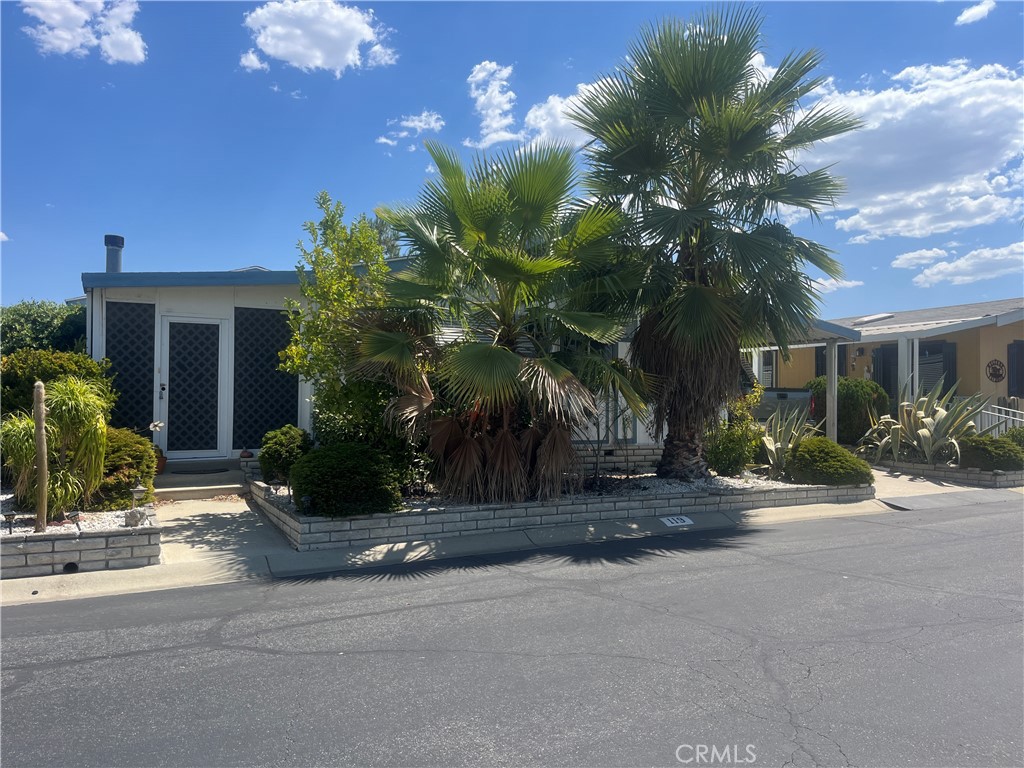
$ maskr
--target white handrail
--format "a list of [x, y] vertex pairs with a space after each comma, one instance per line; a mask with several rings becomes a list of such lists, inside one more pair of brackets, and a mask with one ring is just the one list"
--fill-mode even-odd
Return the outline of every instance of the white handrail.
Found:
[[1024, 427], [1024, 412], [1000, 406], [988, 406], [985, 410], [978, 414], [976, 425], [979, 431], [994, 427], [989, 434], [996, 436], [1000, 435], [1012, 427]]

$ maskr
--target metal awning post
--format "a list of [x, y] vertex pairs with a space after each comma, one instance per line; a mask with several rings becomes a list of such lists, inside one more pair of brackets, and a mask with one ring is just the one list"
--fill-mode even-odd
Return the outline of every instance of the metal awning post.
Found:
[[837, 381], [838, 373], [837, 356], [838, 344], [835, 339], [831, 339], [826, 342], [826, 437], [833, 442], [837, 442]]

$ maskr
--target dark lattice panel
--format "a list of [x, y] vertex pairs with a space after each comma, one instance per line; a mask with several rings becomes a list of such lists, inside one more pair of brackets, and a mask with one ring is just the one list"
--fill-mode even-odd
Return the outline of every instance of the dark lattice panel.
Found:
[[154, 418], [153, 405], [154, 382], [155, 328], [155, 304], [124, 302], [106, 302], [106, 326], [105, 355], [111, 362], [111, 370], [116, 376], [113, 384], [120, 395], [110, 420], [113, 426], [141, 430], [146, 430]]
[[204, 323], [184, 323], [170, 322], [169, 327], [169, 343], [168, 386], [167, 447], [168, 451], [187, 451], [216, 450], [218, 446], [218, 383], [219, 355], [219, 325]]
[[233, 449], [258, 448], [266, 432], [298, 421], [298, 377], [279, 370], [279, 352], [288, 345], [291, 335], [286, 316], [279, 310], [235, 308]]

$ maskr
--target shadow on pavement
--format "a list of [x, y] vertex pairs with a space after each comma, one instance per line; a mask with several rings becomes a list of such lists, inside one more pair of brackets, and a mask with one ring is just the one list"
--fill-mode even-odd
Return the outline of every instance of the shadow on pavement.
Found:
[[449, 572], [482, 571], [517, 564], [594, 564], [637, 565], [654, 559], [709, 550], [733, 549], [741, 546], [745, 538], [760, 531], [756, 528], [739, 526], [731, 529], [641, 537], [529, 550], [456, 557], [442, 560], [426, 560], [387, 566], [372, 566], [309, 576], [275, 578], [279, 584], [305, 584], [332, 580], [361, 581], [421, 580]]

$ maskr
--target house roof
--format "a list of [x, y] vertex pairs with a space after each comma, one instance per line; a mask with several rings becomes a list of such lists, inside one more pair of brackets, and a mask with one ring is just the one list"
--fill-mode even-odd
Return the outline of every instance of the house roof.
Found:
[[986, 325], [1003, 325], [1024, 319], [1024, 297], [1002, 300], [914, 310], [890, 312], [840, 318], [829, 322], [859, 330], [864, 341], [880, 341], [904, 336], [924, 337]]
[[185, 272], [114, 272], [82, 273], [83, 288], [87, 290], [112, 287], [233, 286], [298, 285], [298, 277], [295, 270], [279, 271], [245, 269], [233, 271]]

